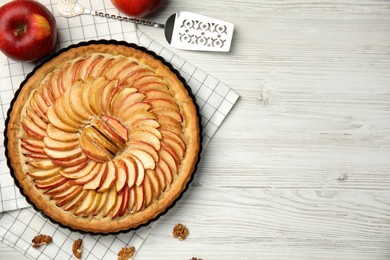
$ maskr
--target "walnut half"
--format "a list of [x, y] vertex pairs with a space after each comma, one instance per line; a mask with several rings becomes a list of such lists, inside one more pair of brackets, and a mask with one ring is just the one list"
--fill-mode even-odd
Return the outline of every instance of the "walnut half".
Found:
[[173, 230], [173, 235], [174, 237], [179, 239], [180, 240], [185, 240], [188, 235], [189, 235], [189, 231], [187, 227], [180, 223], [176, 225]]
[[42, 235], [38, 235], [33, 238], [32, 241], [33, 244], [32, 245], [33, 248], [37, 248], [42, 245], [46, 245], [52, 242], [52, 237], [50, 236], [44, 235], [40, 234]]
[[76, 258], [81, 259], [82, 249], [82, 239], [78, 239], [74, 241], [72, 248], [73, 253]]
[[133, 246], [129, 247], [124, 247], [119, 251], [118, 256], [118, 260], [127, 260], [134, 256], [135, 251], [135, 247]]

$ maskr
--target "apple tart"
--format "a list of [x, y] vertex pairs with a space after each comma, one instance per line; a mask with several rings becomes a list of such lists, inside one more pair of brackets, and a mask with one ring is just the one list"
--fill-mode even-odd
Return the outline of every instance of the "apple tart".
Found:
[[197, 109], [191, 96], [174, 71], [154, 55], [134, 45], [94, 42], [87, 44], [74, 46], [60, 53], [36, 69], [24, 82], [13, 103], [7, 125], [7, 155], [15, 178], [30, 202], [51, 219], [72, 229], [96, 233], [109, 233], [136, 228], [154, 219], [169, 208], [180, 196], [188, 184], [196, 167], [200, 150], [200, 129]]

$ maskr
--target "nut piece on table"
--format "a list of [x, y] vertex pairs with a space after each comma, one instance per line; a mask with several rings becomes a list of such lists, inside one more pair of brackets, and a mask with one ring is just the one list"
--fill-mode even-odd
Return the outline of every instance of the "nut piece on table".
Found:
[[119, 251], [118, 256], [118, 260], [127, 260], [134, 256], [135, 251], [135, 247], [133, 246], [129, 247], [124, 247]]
[[82, 249], [82, 240], [80, 239], [78, 239], [74, 241], [72, 248], [73, 253], [76, 258], [81, 259]]
[[180, 240], [185, 240], [188, 235], [189, 235], [189, 231], [187, 227], [180, 223], [176, 225], [173, 230], [173, 235], [174, 237], [179, 239]]
[[52, 242], [52, 237], [45, 235], [39, 235], [35, 236], [32, 240], [32, 244], [33, 242], [32, 246], [33, 248], [37, 248], [42, 245], [46, 245]]

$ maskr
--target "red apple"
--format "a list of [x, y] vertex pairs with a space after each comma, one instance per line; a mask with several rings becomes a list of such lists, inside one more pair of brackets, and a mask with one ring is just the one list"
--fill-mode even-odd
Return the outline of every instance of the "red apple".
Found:
[[111, 0], [115, 7], [120, 11], [129, 16], [134, 17], [142, 17], [147, 15], [151, 13], [157, 9], [161, 4], [164, 0]]
[[57, 39], [56, 22], [54, 17], [48, 9], [42, 4], [33, 0], [16, 0], [0, 6], [0, 50], [7, 56], [12, 59], [20, 61], [34, 61], [49, 54], [55, 45]]

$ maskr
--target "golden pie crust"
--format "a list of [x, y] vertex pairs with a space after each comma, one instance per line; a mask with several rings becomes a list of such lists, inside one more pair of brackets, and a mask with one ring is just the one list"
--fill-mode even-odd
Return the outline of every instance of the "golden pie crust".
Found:
[[153, 56], [137, 48], [120, 44], [94, 43], [68, 49], [38, 68], [25, 83], [13, 104], [7, 127], [7, 154], [15, 176], [24, 193], [35, 206], [53, 220], [73, 229], [96, 233], [109, 233], [136, 228], [152, 220], [169, 208], [185, 189], [195, 169], [200, 149], [200, 136], [199, 121], [195, 105], [185, 86], [169, 68]]

